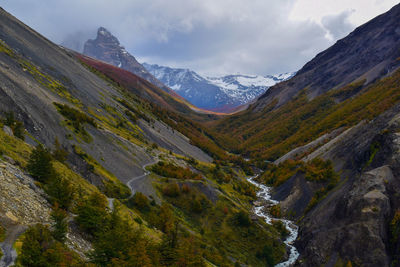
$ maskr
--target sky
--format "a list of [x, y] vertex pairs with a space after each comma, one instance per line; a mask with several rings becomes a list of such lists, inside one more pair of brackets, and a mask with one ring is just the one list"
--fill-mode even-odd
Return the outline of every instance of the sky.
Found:
[[211, 0], [43, 0], [38, 1], [26, 0], [2, 0], [0, 6], [54, 42], [60, 44], [64, 44], [79, 50], [87, 39], [95, 38], [98, 27], [103, 26], [113, 33], [124, 47], [141, 62], [192, 69], [202, 74], [211, 76], [236, 73], [265, 75], [296, 71], [320, 52], [332, 45], [359, 26], [396, 5], [399, 1], [387, 0]]

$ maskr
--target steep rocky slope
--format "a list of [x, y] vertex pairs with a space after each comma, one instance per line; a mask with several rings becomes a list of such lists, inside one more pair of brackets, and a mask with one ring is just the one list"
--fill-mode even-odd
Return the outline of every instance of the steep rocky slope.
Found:
[[395, 216], [400, 208], [400, 198], [396, 192], [400, 191], [398, 141], [400, 105], [397, 105], [372, 121], [365, 121], [340, 134], [336, 133], [335, 138], [301, 159], [306, 162], [319, 158], [332, 161], [334, 168], [341, 175], [341, 180], [333, 190], [323, 195], [314, 207], [302, 213], [298, 213], [307, 205], [320, 189], [327, 186], [325, 182], [318, 182], [306, 181], [300, 172], [275, 189], [275, 198], [282, 200], [281, 209], [287, 214], [296, 214], [295, 217], [301, 218], [299, 238], [296, 245], [302, 254], [298, 266], [337, 266], [334, 264], [345, 264], [349, 262], [356, 266], [397, 266], [399, 257], [397, 228], [398, 222]]

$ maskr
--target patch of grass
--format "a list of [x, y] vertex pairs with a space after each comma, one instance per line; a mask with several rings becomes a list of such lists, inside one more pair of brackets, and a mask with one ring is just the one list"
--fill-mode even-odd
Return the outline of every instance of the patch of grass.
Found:
[[97, 119], [101, 127], [104, 128], [125, 139], [132, 143], [139, 145], [144, 145], [145, 140], [142, 134], [142, 130], [135, 124], [132, 123], [129, 119], [125, 119], [120, 113], [118, 116], [106, 112], [101, 109], [88, 108], [89, 113]]
[[378, 142], [373, 142], [375, 143], [371, 144], [370, 149], [370, 156], [367, 163], [366, 162], [366, 166], [369, 166], [372, 162], [374, 160], [375, 156], [380, 149], [380, 143]]
[[64, 164], [58, 161], [53, 161], [52, 163], [54, 168], [57, 173], [58, 176], [62, 179], [66, 179], [72, 183], [78, 190], [81, 195], [89, 195], [93, 193], [98, 191], [97, 187], [96, 187], [90, 183], [80, 175], [77, 173], [73, 171]]
[[84, 113], [76, 109], [64, 104], [57, 103], [53, 103], [56, 107], [58, 112], [62, 115], [63, 115], [66, 120], [66, 125], [71, 129], [72, 129], [76, 136], [78, 137], [87, 143], [88, 143], [92, 142], [93, 138], [91, 136], [86, 130], [83, 125], [86, 123], [91, 125], [96, 128], [97, 128], [97, 124], [94, 119], [88, 116]]
[[54, 93], [73, 104], [80, 106], [82, 105], [78, 99], [74, 98], [64, 85], [59, 81], [44, 73], [36, 66], [27, 60], [24, 59], [9, 47], [0, 39], [0, 53], [4, 53], [13, 58], [16, 59], [25, 72], [26, 71], [31, 74], [34, 79], [44, 87], [50, 89]]
[[22, 140], [18, 138], [12, 136], [8, 136], [2, 129], [2, 127], [0, 127], [0, 154], [6, 155], [14, 159], [20, 166], [24, 167], [26, 166], [29, 159], [29, 157], [33, 148]]

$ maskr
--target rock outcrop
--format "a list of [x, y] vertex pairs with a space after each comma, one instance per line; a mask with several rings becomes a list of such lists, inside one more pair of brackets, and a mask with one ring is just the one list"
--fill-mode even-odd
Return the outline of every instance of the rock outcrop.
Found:
[[[334, 266], [339, 263], [345, 263], [349, 261], [356, 266], [390, 266], [393, 255], [389, 248], [392, 246], [389, 225], [396, 211], [400, 209], [400, 176], [400, 138], [397, 132], [400, 128], [400, 104], [373, 120], [368, 122], [363, 122], [339, 135], [315, 151], [313, 157], [307, 156], [303, 160], [307, 161], [317, 156], [332, 161], [335, 169], [341, 175], [341, 180], [337, 186], [311, 210], [304, 213], [296, 214], [298, 218], [303, 215], [300, 221], [299, 240], [295, 243], [301, 254], [298, 266]], [[282, 201], [281, 203], [283, 212], [298, 211], [305, 211], [305, 206], [316, 191], [324, 185], [302, 179], [301, 175], [297, 174], [275, 190], [275, 197]]]

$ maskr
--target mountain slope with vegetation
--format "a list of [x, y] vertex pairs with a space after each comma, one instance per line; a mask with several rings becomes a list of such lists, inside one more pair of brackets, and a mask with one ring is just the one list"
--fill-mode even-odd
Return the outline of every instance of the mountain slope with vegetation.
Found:
[[[273, 197], [282, 202], [274, 208], [275, 213], [298, 220], [300, 229], [296, 245], [300, 253], [299, 266], [395, 266], [399, 264], [398, 235], [399, 185], [398, 124], [400, 101], [400, 59], [399, 55], [400, 35], [399, 28], [400, 4], [384, 14], [363, 25], [309, 62], [291, 79], [273, 87], [247, 110], [211, 124], [215, 131], [223, 132], [217, 142], [232, 152], [244, 155], [266, 170], [257, 180], [274, 187]], [[224, 135], [238, 142], [226, 142]]]
[[[229, 154], [212, 140], [214, 133], [191, 118], [198, 120], [213, 119], [206, 115], [198, 115], [162, 90], [131, 73], [124, 72], [112, 66], [77, 54], [54, 44], [22, 23], [0, 8], [0, 169], [0, 179], [4, 180], [1, 195], [5, 196], [15, 188], [20, 188], [12, 198], [0, 198], [0, 228], [5, 241], [0, 245], [7, 267], [14, 261], [20, 266], [230, 266], [241, 264], [271, 266], [284, 260], [287, 253], [283, 242], [284, 234], [279, 226], [266, 224], [261, 218], [250, 218], [251, 202], [256, 198], [254, 188], [246, 180], [246, 175], [253, 172], [241, 157]], [[32, 210], [36, 216], [28, 216]]]

